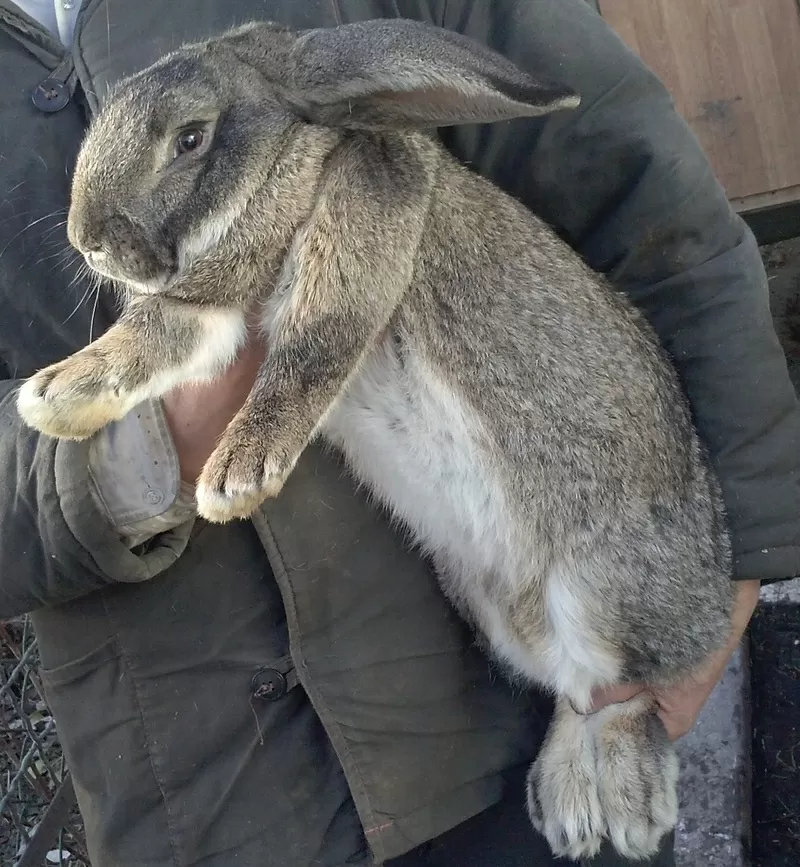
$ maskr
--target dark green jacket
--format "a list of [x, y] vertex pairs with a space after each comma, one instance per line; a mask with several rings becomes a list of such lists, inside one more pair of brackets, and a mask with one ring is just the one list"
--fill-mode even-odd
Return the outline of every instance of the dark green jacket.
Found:
[[[431, 20], [490, 43], [524, 66], [542, 69], [582, 93], [582, 108], [547, 119], [443, 131], [450, 149], [539, 212], [646, 311], [675, 360], [723, 484], [734, 538], [737, 577], [779, 579], [800, 573], [800, 413], [770, 318], [766, 281], [753, 236], [731, 210], [696, 143], [660, 86], [583, 0], [277, 1], [244, 0], [137, 0], [131, 3], [88, 0], [80, 16], [73, 55], [0, 1], [0, 357], [4, 379], [0, 392], [0, 618], [34, 610], [47, 691], [76, 783], [95, 866], [299, 867], [358, 862], [362, 833], [376, 862], [403, 853], [495, 803], [503, 793], [503, 770], [529, 758], [537, 742], [526, 703], [502, 685], [442, 599], [430, 571], [353, 488], [333, 458], [310, 448], [281, 496], [250, 525], [185, 527], [131, 552], [112, 530], [89, 494], [87, 446], [42, 439], [22, 427], [14, 410], [15, 382], [87, 342], [93, 305], [77, 305], [83, 288], [68, 287], [75, 268], [59, 259], [71, 166], [87, 119], [110, 83], [184, 41], [259, 16], [301, 27], [395, 14]], [[67, 83], [73, 99], [58, 113], [44, 114], [31, 103], [31, 91], [48, 75]], [[275, 670], [296, 686], [274, 703], [254, 697], [251, 678]], [[114, 317], [107, 298], [94, 315], [95, 335]]]

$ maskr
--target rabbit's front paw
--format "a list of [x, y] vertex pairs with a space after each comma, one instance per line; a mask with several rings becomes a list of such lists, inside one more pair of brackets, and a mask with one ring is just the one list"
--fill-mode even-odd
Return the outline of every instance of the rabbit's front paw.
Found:
[[564, 721], [554, 720], [542, 751], [532, 766], [527, 778], [528, 811], [532, 824], [546, 839], [555, 856], [578, 860], [596, 855], [600, 850], [605, 830], [597, 786], [597, 781], [592, 744], [576, 726]]
[[[617, 851], [626, 858], [633, 860], [649, 858], [656, 854], [663, 837], [675, 827], [678, 816], [677, 786], [679, 773], [679, 762], [673, 746], [669, 743], [662, 723], [654, 713], [635, 714], [622, 707], [616, 718], [604, 724], [597, 734], [597, 766], [600, 801], [610, 840]], [[615, 712], [617, 708], [609, 707], [601, 713]]]
[[221, 442], [209, 458], [202, 472], [196, 488], [197, 511], [202, 517], [211, 522], [224, 523], [237, 518], [244, 519], [249, 518], [267, 498], [278, 496], [296, 460], [278, 452], [270, 443], [267, 436], [245, 424], [239, 425], [234, 421], [222, 438]]
[[18, 413], [28, 425], [42, 433], [57, 438], [80, 440], [91, 436], [107, 424], [123, 417], [136, 402], [124, 387], [123, 376], [116, 372], [108, 357], [90, 347], [64, 360], [41, 370], [22, 385], [17, 396]]

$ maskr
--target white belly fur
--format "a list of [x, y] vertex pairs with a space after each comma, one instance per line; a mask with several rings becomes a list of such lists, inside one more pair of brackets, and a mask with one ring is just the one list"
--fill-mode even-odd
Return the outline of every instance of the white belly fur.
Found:
[[577, 706], [585, 705], [594, 686], [615, 681], [619, 673], [618, 661], [593, 639], [585, 605], [569, 587], [576, 584], [565, 569], [551, 570], [543, 579], [544, 633], [523, 644], [508, 627], [497, 598], [513, 596], [537, 577], [536, 542], [514, 525], [502, 486], [490, 463], [491, 448], [473, 411], [412, 351], [400, 362], [389, 338], [374, 353], [328, 415], [319, 433], [343, 451], [356, 477], [393, 510], [422, 548], [447, 565], [451, 592], [470, 609], [497, 654], [518, 674], [569, 696]]

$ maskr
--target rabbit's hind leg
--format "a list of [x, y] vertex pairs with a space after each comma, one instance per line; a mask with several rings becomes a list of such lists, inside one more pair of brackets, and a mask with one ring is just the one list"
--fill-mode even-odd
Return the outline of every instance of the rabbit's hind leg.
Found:
[[574, 711], [568, 699], [560, 697], [540, 753], [530, 769], [527, 780], [527, 799], [529, 816], [534, 827], [546, 838], [551, 849], [556, 856], [577, 859], [597, 855], [607, 831], [600, 800], [594, 739], [584, 717]]
[[590, 714], [592, 690], [621, 681], [624, 655], [611, 637], [613, 630], [598, 628], [612, 619], [603, 615], [603, 601], [586, 596], [586, 583], [576, 574], [564, 569], [550, 573], [544, 597], [546, 636], [537, 649], [534, 641], [525, 642], [533, 658], [546, 663], [538, 678], [549, 684], [558, 697], [556, 711], [541, 751], [528, 777], [528, 803], [532, 822], [546, 838], [555, 854], [577, 859], [597, 854], [603, 838], [608, 838], [621, 855], [635, 860], [655, 854], [662, 837], [677, 822], [677, 757], [656, 712], [654, 700], [644, 694], [624, 703], [612, 705]]
[[621, 855], [634, 861], [655, 855], [663, 836], [676, 825], [678, 763], [677, 756], [655, 711], [652, 699], [641, 695], [623, 704], [611, 705], [592, 715], [578, 714], [566, 698], [559, 699], [545, 742], [528, 775], [528, 807], [532, 823], [546, 838], [554, 854], [577, 859], [595, 855], [606, 837]]
[[652, 856], [657, 852], [663, 836], [673, 829], [678, 820], [678, 802], [677, 789], [679, 766], [677, 754], [656, 711], [655, 701], [645, 693], [627, 702], [608, 706], [587, 719], [587, 725], [593, 730], [596, 750], [598, 787], [601, 805], [610, 840], [620, 854], [634, 860]]
[[566, 569], [551, 571], [542, 597], [544, 629], [524, 628], [536, 623], [526, 606], [517, 605], [510, 621], [526, 650], [532, 666], [526, 671], [532, 678], [549, 686], [559, 699], [542, 748], [528, 775], [528, 809], [533, 826], [544, 835], [555, 855], [575, 859], [597, 855], [607, 831], [600, 795], [595, 736], [584, 714], [577, 712], [590, 710], [592, 690], [595, 686], [617, 682], [621, 673], [621, 664], [616, 647], [598, 634], [588, 613], [591, 607], [586, 597], [584, 584]]

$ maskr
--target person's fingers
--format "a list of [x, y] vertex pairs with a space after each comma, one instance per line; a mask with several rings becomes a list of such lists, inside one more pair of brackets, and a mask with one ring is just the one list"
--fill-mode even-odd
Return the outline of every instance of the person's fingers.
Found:
[[644, 691], [645, 687], [635, 684], [629, 684], [625, 685], [617, 685], [600, 689], [594, 690], [592, 694], [592, 707], [590, 712], [594, 713], [599, 710], [608, 705], [627, 701]]
[[675, 741], [687, 734], [693, 727], [696, 720], [696, 716], [690, 712], [672, 711], [667, 712], [662, 709], [657, 713], [663, 723], [670, 741]]

